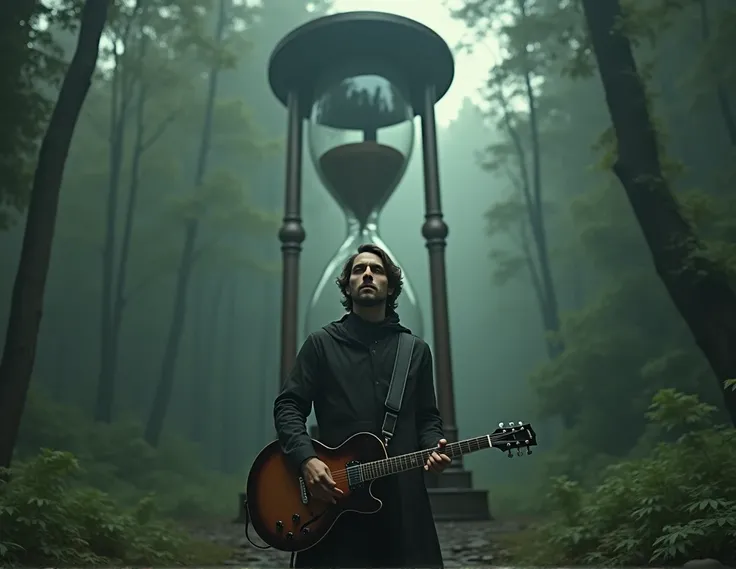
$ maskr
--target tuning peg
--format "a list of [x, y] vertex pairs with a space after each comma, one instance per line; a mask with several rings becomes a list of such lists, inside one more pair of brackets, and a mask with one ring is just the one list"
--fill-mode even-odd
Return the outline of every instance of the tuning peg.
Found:
[[522, 449], [518, 449], [517, 452], [517, 456], [522, 456], [524, 453]]
[[531, 455], [532, 454], [532, 450], [528, 445], [527, 447], [527, 455]]
[[518, 424], [520, 426], [524, 425], [523, 424], [523, 421], [519, 421]]
[[509, 423], [510, 427], [514, 427], [515, 425], [515, 423], [513, 422], [511, 422]]
[[511, 450], [508, 450], [508, 455], [507, 453], [508, 458], [513, 458], [513, 455]]
[[499, 428], [504, 428], [504, 424], [505, 423], [501, 422], [498, 424]]

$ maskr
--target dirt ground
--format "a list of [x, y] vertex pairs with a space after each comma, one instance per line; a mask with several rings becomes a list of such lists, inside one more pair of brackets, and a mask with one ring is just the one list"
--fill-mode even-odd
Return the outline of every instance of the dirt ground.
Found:
[[[438, 522], [437, 527], [446, 567], [498, 566], [507, 561], [507, 555], [498, 544], [498, 535], [523, 530], [519, 522], [492, 522]], [[218, 526], [196, 531], [197, 537], [214, 543], [232, 548], [235, 553], [227, 563], [230, 566], [261, 568], [284, 568], [289, 566], [289, 554], [272, 550], [259, 550], [253, 547], [244, 536], [242, 524], [223, 523]], [[260, 543], [255, 535], [251, 532], [251, 538]]]

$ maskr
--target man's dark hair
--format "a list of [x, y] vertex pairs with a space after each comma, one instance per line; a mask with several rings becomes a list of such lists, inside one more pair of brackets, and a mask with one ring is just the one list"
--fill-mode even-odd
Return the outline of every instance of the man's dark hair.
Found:
[[388, 279], [388, 288], [392, 290], [391, 294], [387, 294], [386, 305], [386, 310], [387, 314], [395, 313], [397, 306], [397, 300], [401, 293], [403, 286], [402, 270], [393, 262], [385, 251], [376, 245], [372, 244], [364, 244], [358, 247], [357, 253], [351, 255], [344, 265], [342, 270], [336, 281], [337, 284], [343, 296], [341, 302], [347, 311], [352, 311], [353, 305], [353, 301], [349, 293], [349, 285], [350, 277], [355, 259], [360, 253], [371, 253], [379, 257], [381, 260]]

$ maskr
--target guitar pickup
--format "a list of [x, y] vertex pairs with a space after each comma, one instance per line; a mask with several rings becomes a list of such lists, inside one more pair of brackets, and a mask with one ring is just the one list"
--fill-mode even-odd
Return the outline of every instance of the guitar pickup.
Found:
[[299, 480], [300, 493], [302, 504], [307, 505], [309, 501], [309, 497], [305, 481], [300, 475]]

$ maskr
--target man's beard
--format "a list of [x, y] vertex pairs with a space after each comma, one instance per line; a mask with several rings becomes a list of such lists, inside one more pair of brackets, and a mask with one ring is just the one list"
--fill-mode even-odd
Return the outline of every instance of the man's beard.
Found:
[[380, 305], [385, 303], [387, 298], [386, 295], [360, 296], [362, 295], [358, 294], [352, 298], [354, 304], [363, 307], [372, 307]]

